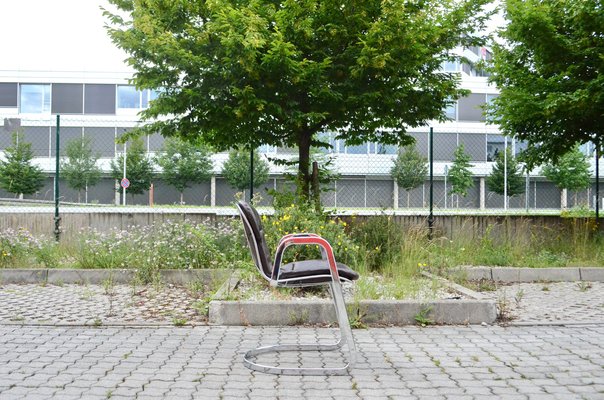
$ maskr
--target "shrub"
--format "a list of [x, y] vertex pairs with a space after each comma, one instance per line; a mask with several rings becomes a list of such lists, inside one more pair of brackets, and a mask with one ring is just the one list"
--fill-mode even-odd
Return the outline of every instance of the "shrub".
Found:
[[32, 236], [29, 232], [23, 229], [16, 230], [10, 228], [0, 231], [0, 268], [21, 267], [25, 266], [40, 265], [48, 267], [55, 267], [59, 262], [58, 247], [55, 242], [44, 237], [36, 238]]
[[176, 222], [169, 221], [144, 227], [132, 226], [125, 230], [114, 229], [107, 233], [89, 232], [80, 243], [79, 251], [76, 257], [78, 268], [136, 268], [139, 272], [139, 278], [146, 282], [150, 281], [154, 274], [160, 269], [220, 268], [225, 266], [226, 257], [219, 249], [212, 230], [203, 225], [190, 222]]
[[[269, 248], [275, 249], [280, 239], [285, 235], [295, 233], [315, 233], [326, 239], [332, 246], [336, 260], [352, 266], [357, 263], [359, 247], [346, 233], [347, 223], [339, 218], [332, 218], [328, 213], [316, 212], [313, 206], [305, 202], [298, 202], [298, 204], [293, 203], [286, 206], [276, 205], [273, 217], [262, 216], [263, 223]], [[284, 262], [317, 258], [321, 258], [320, 249], [316, 246], [291, 246], [285, 253]]]
[[402, 227], [394, 221], [392, 216], [383, 213], [379, 215], [366, 218], [361, 222], [355, 223], [356, 218], [353, 217], [353, 225], [351, 234], [355, 241], [359, 244], [361, 257], [367, 270], [374, 271], [381, 271], [386, 263], [394, 261], [401, 249], [404, 237]]

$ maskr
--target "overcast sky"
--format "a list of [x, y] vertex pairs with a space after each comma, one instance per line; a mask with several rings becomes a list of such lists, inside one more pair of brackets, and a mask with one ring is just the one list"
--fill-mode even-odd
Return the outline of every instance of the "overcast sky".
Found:
[[0, 70], [89, 71], [124, 72], [129, 70], [123, 61], [127, 55], [115, 47], [108, 37], [104, 28], [105, 20], [99, 7], [107, 4], [105, 0], [0, 0], [0, 35], [2, 39], [0, 49]]
[[35, 71], [74, 71], [91, 72], [95, 71], [116, 72], [127, 72], [131, 70], [122, 62], [126, 57], [125, 53], [115, 47], [108, 37], [104, 28], [105, 20], [99, 6], [107, 6], [107, 0], [0, 0], [0, 36], [2, 40], [0, 48], [0, 70]]

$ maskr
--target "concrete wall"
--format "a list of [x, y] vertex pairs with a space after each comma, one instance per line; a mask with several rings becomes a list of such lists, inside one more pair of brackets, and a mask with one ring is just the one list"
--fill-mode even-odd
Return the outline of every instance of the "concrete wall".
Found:
[[[501, 236], [519, 238], [539, 232], [550, 232], [557, 235], [583, 229], [586, 225], [587, 219], [569, 219], [556, 216], [492, 216], [480, 215], [470, 216], [450, 215], [438, 216], [434, 219], [434, 236], [453, 240], [459, 237], [479, 238], [487, 232], [494, 237]], [[78, 237], [83, 229], [93, 228], [99, 231], [108, 231], [112, 229], [124, 230], [133, 225], [150, 225], [167, 221], [180, 221], [187, 220], [212, 224], [218, 220], [233, 217], [226, 215], [217, 215], [213, 213], [175, 211], [171, 212], [117, 212], [61, 213], [62, 239], [69, 241]], [[50, 213], [0, 213], [0, 230], [23, 228], [35, 235], [52, 236], [54, 231], [54, 215]], [[412, 228], [427, 229], [427, 216], [395, 215], [394, 220], [401, 225], [401, 231], [405, 232]], [[372, 216], [355, 216], [356, 223], [362, 221]], [[343, 217], [351, 223], [353, 217]]]

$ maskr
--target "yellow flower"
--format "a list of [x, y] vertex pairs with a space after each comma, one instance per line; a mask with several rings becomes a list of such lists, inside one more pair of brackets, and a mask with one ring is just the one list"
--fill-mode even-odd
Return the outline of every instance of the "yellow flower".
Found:
[[342, 224], [345, 228], [347, 225], [348, 224], [344, 221], [343, 220]]

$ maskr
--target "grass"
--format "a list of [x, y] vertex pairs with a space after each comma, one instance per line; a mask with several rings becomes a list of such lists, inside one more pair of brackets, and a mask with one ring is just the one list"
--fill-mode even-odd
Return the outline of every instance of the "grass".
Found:
[[[564, 218], [557, 229], [538, 226], [533, 221], [502, 218], [487, 227], [468, 225], [476, 222], [469, 218], [449, 237], [435, 231], [432, 241], [428, 239], [426, 225], [402, 227], [393, 216], [384, 213], [369, 217], [350, 216], [344, 219], [313, 215], [300, 207], [289, 206], [263, 219], [271, 249], [283, 234], [304, 229], [322, 234], [332, 243], [338, 261], [346, 263], [361, 274], [361, 279], [356, 282], [354, 299], [429, 299], [430, 295], [437, 296], [442, 288], [438, 282], [423, 278], [420, 273], [425, 269], [442, 273], [461, 265], [540, 267], [604, 266], [604, 238], [594, 225], [592, 218]], [[243, 240], [242, 226], [238, 218], [206, 225], [189, 221], [172, 222], [105, 232], [83, 231], [77, 243], [57, 243], [51, 238], [35, 238], [24, 230], [5, 230], [0, 232], [0, 268], [137, 268], [137, 284], [157, 283], [159, 269], [224, 268], [237, 268], [243, 271], [244, 290], [229, 294], [234, 299], [248, 299], [267, 289], [273, 298], [285, 299], [301, 295], [301, 289], [269, 289], [255, 270]], [[317, 255], [316, 248], [309, 252], [299, 251], [288, 255], [292, 260]], [[322, 291], [303, 290], [306, 295], [323, 296]], [[193, 292], [202, 290], [198, 283], [192, 283], [189, 289]], [[477, 282], [481, 292], [487, 289], [489, 282]], [[200, 300], [199, 309], [206, 309], [206, 303]]]

